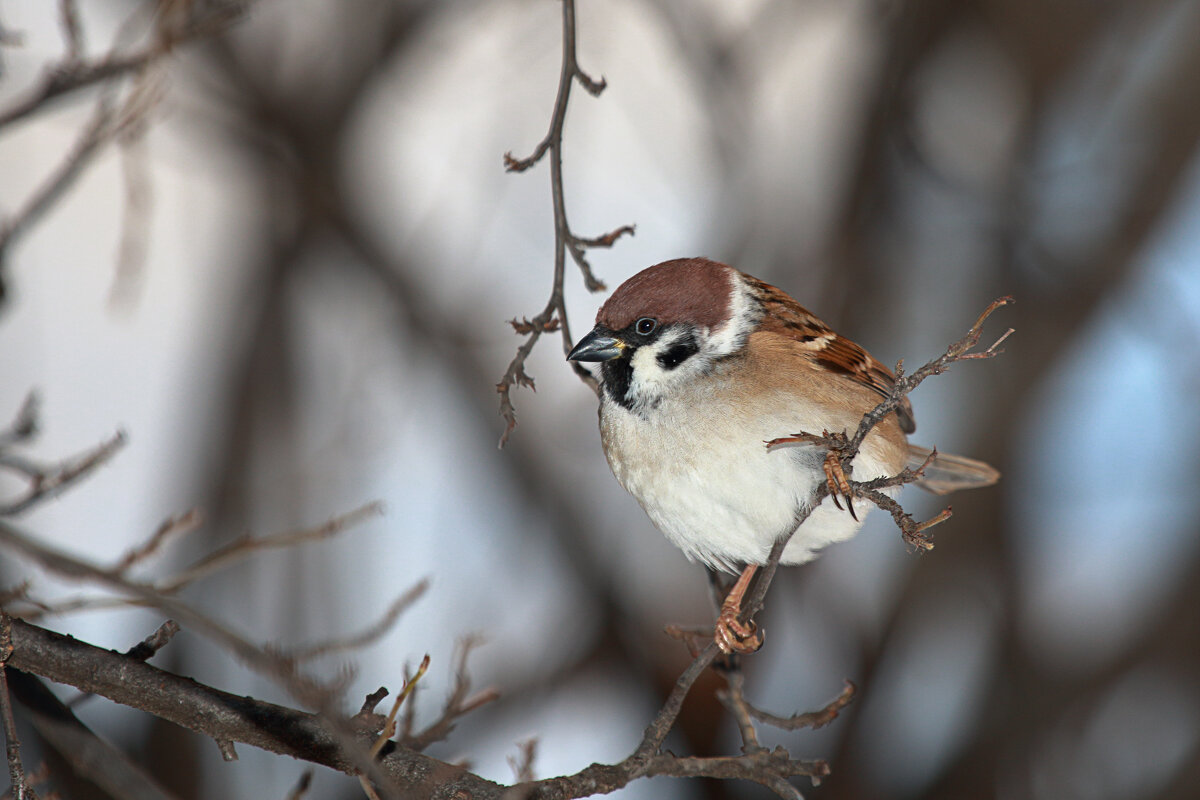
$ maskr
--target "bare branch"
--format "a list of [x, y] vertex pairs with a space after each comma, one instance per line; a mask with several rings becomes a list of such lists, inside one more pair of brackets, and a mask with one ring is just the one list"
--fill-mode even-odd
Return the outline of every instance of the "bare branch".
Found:
[[76, 0], [59, 0], [59, 18], [67, 50], [65, 58], [69, 62], [78, 62], [82, 56], [84, 51], [83, 34]]
[[[375, 739], [378, 730], [356, 729], [350, 733], [352, 749], [331, 731], [328, 718], [224, 692], [127, 657], [11, 618], [13, 650], [7, 664], [150, 713], [221, 742], [236, 742], [320, 764], [353, 775], [362, 771], [363, 765], [350, 751], [365, 752]], [[479, 798], [498, 797], [502, 787], [445, 763], [402, 747], [395, 747], [382, 754], [371, 770], [405, 796], [432, 796], [435, 787], [460, 786]]]
[[311, 769], [307, 769], [302, 774], [296, 785], [288, 795], [287, 800], [301, 800], [311, 787], [314, 771]]
[[113, 437], [81, 455], [57, 464], [40, 464], [0, 449], [0, 466], [18, 474], [30, 484], [27, 491], [22, 495], [6, 503], [0, 503], [0, 516], [13, 516], [28, 510], [40, 502], [58, 495], [89, 475], [109, 460], [126, 442], [125, 434], [119, 430]]
[[392, 629], [402, 614], [424, 595], [429, 586], [429, 579], [422, 579], [395, 600], [377, 621], [359, 633], [304, 647], [291, 649], [288, 656], [297, 661], [304, 661], [335, 652], [357, 649], [367, 646], [380, 638]]
[[27, 442], [37, 433], [40, 399], [36, 391], [30, 391], [26, 396], [13, 421], [8, 427], [0, 431], [0, 453], [16, 444]]
[[[567, 219], [562, 171], [563, 132], [571, 88], [575, 81], [595, 97], [607, 86], [603, 79], [596, 81], [583, 71], [577, 62], [574, 0], [563, 0], [563, 54], [558, 88], [548, 133], [527, 158], [517, 159], [509, 152], [504, 155], [505, 170], [523, 173], [549, 153], [554, 216], [555, 254], [552, 288], [549, 299], [541, 312], [522, 326], [514, 325], [519, 333], [527, 336], [495, 388], [500, 395], [499, 412], [506, 424], [498, 445], [502, 448], [517, 425], [517, 419], [510, 392], [515, 385], [534, 389], [534, 381], [525, 371], [525, 363], [543, 332], [553, 330], [549, 325], [555, 321], [560, 331], [564, 356], [570, 351], [573, 343], [569, 327], [564, 297], [565, 262], [568, 251], [581, 271], [586, 288], [593, 292], [605, 290], [605, 284], [596, 278], [585, 256], [586, 248], [612, 246], [622, 235], [634, 235], [634, 225], [624, 225], [608, 233], [593, 238], [579, 237], [572, 232]], [[593, 375], [582, 366], [572, 363], [571, 367], [582, 381], [598, 394], [599, 386]]]
[[[63, 25], [69, 51], [65, 59], [47, 69], [38, 85], [22, 99], [6, 110], [0, 112], [0, 129], [50, 107], [53, 101], [66, 95], [139, 72], [147, 66], [169, 55], [174, 47], [185, 42], [213, 35], [226, 29], [242, 16], [250, 3], [243, 0], [223, 0], [219, 2], [186, 3], [194, 13], [173, 34], [166, 48], [160, 36], [139, 50], [123, 53], [114, 49], [102, 57], [88, 61], [80, 61], [77, 56], [82, 53], [82, 31], [75, 17], [70, 23], [64, 19]], [[64, 0], [59, 8], [75, 5]], [[69, 30], [71, 25], [76, 26], [76, 33]]]
[[[944, 353], [928, 362], [910, 375], [904, 374], [902, 362], [897, 364], [895, 385], [888, 397], [863, 417], [854, 435], [846, 446], [846, 450], [856, 455], [866, 437], [875, 426], [898, 408], [901, 401], [929, 376], [943, 374], [953, 363], [970, 358], [991, 358], [1004, 352], [997, 347], [1014, 332], [1010, 329], [985, 351], [972, 355], [968, 353], [979, 343], [984, 323], [998, 308], [1015, 302], [1012, 297], [1005, 296], [993, 301], [979, 316], [963, 337], [949, 346]], [[843, 466], [850, 460], [843, 454]]]
[[114, 572], [124, 573], [134, 566], [146, 560], [158, 552], [168, 540], [178, 535], [184, 535], [197, 529], [203, 521], [203, 516], [198, 509], [193, 508], [182, 514], [165, 519], [145, 543], [129, 550], [113, 567]]
[[459, 643], [457, 655], [455, 659], [455, 683], [444, 705], [440, 717], [420, 732], [410, 735], [407, 731], [411, 730], [411, 719], [407, 720], [401, 730], [400, 742], [403, 746], [419, 752], [435, 742], [443, 740], [449, 735], [458, 719], [476, 709], [498, 698], [500, 694], [494, 689], [485, 689], [470, 697], [471, 684], [467, 668], [467, 662], [471, 653], [482, 641], [477, 637], [468, 637]]
[[158, 591], [170, 594], [201, 578], [223, 569], [261, 551], [291, 547], [299, 544], [331, 538], [351, 528], [368, 518], [379, 516], [382, 512], [382, 504], [376, 501], [331, 519], [315, 527], [283, 532], [258, 538], [247, 535], [236, 539], [203, 557], [192, 565], [168, 579], [156, 582], [153, 587]]
[[742, 699], [746, 711], [756, 719], [777, 728], [790, 731], [805, 728], [817, 729], [829, 724], [837, 717], [840, 711], [852, 702], [857, 690], [854, 683], [847, 679], [843, 691], [834, 699], [817, 711], [797, 713], [788, 717], [782, 717], [760, 709]]
[[507, 760], [514, 773], [516, 783], [528, 783], [535, 780], [533, 765], [536, 758], [538, 741], [536, 737], [518, 743], [518, 754], [514, 756], [508, 756]]

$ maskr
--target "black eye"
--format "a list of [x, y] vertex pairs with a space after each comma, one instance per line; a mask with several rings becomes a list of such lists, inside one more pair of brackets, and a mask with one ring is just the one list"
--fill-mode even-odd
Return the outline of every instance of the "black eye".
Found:
[[657, 320], [650, 318], [641, 318], [636, 323], [636, 331], [639, 335], [646, 336], [652, 333], [657, 328], [658, 324]]

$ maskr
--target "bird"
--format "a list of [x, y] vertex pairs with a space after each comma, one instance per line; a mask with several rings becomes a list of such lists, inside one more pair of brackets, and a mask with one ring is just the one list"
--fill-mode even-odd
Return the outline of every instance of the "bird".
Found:
[[[604, 454], [617, 482], [637, 500], [655, 526], [689, 558], [714, 570], [740, 576], [722, 604], [713, 636], [723, 653], [749, 653], [763, 645], [755, 623], [740, 621], [741, 603], [757, 569], [764, 565], [774, 544], [791, 534], [779, 563], [793, 566], [811, 561], [827, 546], [853, 537], [873, 504], [853, 495], [834, 449], [817, 446], [817, 435], [850, 431], [894, 389], [895, 375], [859, 345], [840, 335], [782, 290], [720, 262], [697, 256], [666, 261], [642, 270], [621, 284], [599, 309], [594, 327], [569, 351], [568, 360], [599, 364], [599, 431]], [[857, 482], [889, 477], [925, 465], [917, 485], [939, 494], [995, 484], [1000, 473], [982, 461], [933, 451], [907, 442], [916, 425], [907, 396], [866, 437], [848, 469]], [[821, 483], [831, 491], [817, 503]], [[891, 497], [898, 492], [897, 486], [882, 490]]]

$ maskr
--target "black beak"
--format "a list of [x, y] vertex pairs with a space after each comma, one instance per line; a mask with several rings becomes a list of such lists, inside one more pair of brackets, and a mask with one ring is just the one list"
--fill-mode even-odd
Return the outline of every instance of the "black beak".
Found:
[[623, 341], [612, 336], [607, 329], [597, 326], [580, 340], [568, 355], [567, 360], [590, 362], [602, 362], [617, 358], [622, 356], [627, 346]]

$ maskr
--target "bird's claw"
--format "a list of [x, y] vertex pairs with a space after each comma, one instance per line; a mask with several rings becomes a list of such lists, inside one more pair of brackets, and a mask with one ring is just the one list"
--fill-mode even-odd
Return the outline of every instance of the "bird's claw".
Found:
[[739, 608], [727, 606], [723, 608], [714, 628], [714, 640], [722, 652], [728, 654], [747, 654], [756, 652], [763, 646], [764, 635], [753, 621], [743, 623], [739, 618]]
[[[843, 469], [840, 459], [836, 451], [831, 449], [827, 452], [823, 463], [823, 467], [830, 496], [838, 510], [848, 510], [852, 518], [857, 521], [857, 515], [853, 505], [853, 496], [851, 487]], [[844, 497], [847, 502], [844, 509], [838, 497]]]

